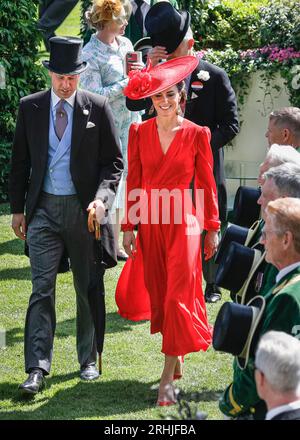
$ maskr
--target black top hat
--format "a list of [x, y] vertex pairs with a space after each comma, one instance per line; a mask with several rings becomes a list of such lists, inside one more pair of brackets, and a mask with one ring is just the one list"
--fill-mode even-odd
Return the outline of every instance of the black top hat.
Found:
[[244, 245], [246, 241], [248, 235], [249, 229], [244, 227], [229, 223], [225, 231], [223, 232], [221, 240], [215, 258], [215, 264], [219, 264], [220, 261], [224, 254], [224, 252], [227, 252], [230, 243], [232, 242], [236, 242], [240, 244]]
[[164, 46], [169, 54], [175, 51], [182, 41], [189, 27], [191, 18], [189, 12], [176, 10], [168, 1], [161, 1], [152, 6], [149, 10], [145, 18], [145, 27], [151, 39], [153, 47], [158, 46]]
[[232, 354], [236, 356], [238, 365], [242, 370], [246, 367], [250, 355], [253, 356], [257, 343], [261, 323], [261, 319], [265, 308], [265, 299], [261, 296], [256, 296], [245, 305], [238, 304], [229, 302], [225, 302], [220, 309], [215, 322], [213, 334], [213, 346], [215, 350]]
[[55, 73], [64, 75], [74, 75], [82, 73], [87, 67], [87, 62], [83, 62], [81, 59], [81, 51], [83, 43], [82, 39], [74, 37], [53, 37], [49, 39], [50, 45], [50, 60], [43, 61], [43, 65], [49, 70]]
[[231, 290], [233, 293], [237, 293], [242, 287], [247, 278], [248, 275], [252, 269], [254, 267], [261, 257], [262, 252], [257, 249], [252, 249], [235, 242], [231, 242], [226, 253], [225, 252], [220, 260], [216, 275], [216, 284], [221, 287]]
[[152, 48], [151, 39], [150, 37], [143, 37], [134, 44], [134, 50], [137, 51], [141, 51], [142, 53], [142, 59], [144, 63], [145, 65], [147, 60], [147, 55], [150, 49]]
[[260, 196], [261, 192], [260, 188], [256, 188], [243, 186], [240, 186], [237, 191], [235, 197], [233, 211], [233, 217], [232, 221], [236, 224], [245, 227], [249, 227], [259, 218], [260, 214], [260, 205], [257, 204], [257, 201]]

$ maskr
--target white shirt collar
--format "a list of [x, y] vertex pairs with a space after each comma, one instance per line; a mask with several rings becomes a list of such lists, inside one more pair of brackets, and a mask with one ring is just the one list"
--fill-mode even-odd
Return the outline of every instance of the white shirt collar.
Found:
[[[54, 88], [51, 88], [51, 92], [52, 108], [54, 108], [61, 99], [55, 93], [53, 89]], [[77, 91], [75, 89], [74, 93], [68, 98], [64, 100], [73, 108], [74, 106], [76, 94]]]
[[300, 409], [300, 400], [298, 400], [287, 404], [276, 407], [268, 411], [266, 415], [265, 420], [269, 420], [273, 418], [279, 414], [286, 412], [295, 410]]
[[300, 261], [295, 263], [294, 263], [288, 266], [287, 266], [281, 270], [279, 272], [276, 277], [276, 283], [277, 283], [286, 275], [293, 270], [300, 266]]

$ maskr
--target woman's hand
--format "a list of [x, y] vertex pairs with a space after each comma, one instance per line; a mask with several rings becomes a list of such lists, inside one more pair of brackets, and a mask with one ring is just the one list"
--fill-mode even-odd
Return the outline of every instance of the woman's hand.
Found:
[[123, 234], [123, 246], [125, 251], [128, 255], [129, 257], [133, 258], [135, 257], [136, 249], [136, 239], [133, 231], [125, 231]]
[[205, 261], [209, 260], [216, 252], [218, 247], [219, 241], [218, 232], [216, 231], [207, 231], [204, 242], [204, 249]]

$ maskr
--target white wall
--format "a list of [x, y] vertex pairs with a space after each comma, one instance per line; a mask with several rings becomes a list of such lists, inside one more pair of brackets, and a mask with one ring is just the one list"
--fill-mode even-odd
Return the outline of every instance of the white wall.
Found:
[[[284, 85], [283, 80], [278, 73], [274, 82], [271, 84], [270, 93], [265, 93], [266, 88], [260, 77], [260, 73], [257, 72], [251, 75], [249, 93], [244, 104], [240, 118], [242, 123], [240, 132], [232, 142], [232, 146], [226, 146], [224, 150], [225, 156], [225, 169], [227, 180], [227, 184], [229, 207], [231, 207], [236, 190], [240, 185], [256, 186], [256, 181], [259, 165], [263, 160], [265, 156], [267, 147], [267, 141], [265, 134], [267, 129], [270, 111], [278, 109], [290, 105], [287, 91]], [[279, 92], [271, 87], [277, 84], [280, 88]]]

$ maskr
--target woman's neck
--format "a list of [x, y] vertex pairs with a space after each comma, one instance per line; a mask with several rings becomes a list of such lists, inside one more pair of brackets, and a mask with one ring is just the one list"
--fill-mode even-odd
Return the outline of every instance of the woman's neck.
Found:
[[97, 32], [97, 38], [102, 42], [105, 44], [109, 45], [113, 45], [117, 44], [117, 42], [116, 35], [105, 29], [104, 29]]
[[181, 124], [183, 120], [183, 118], [182, 117], [176, 114], [169, 117], [163, 117], [157, 116], [156, 119], [157, 128], [163, 131], [167, 131], [172, 130], [179, 127]]

